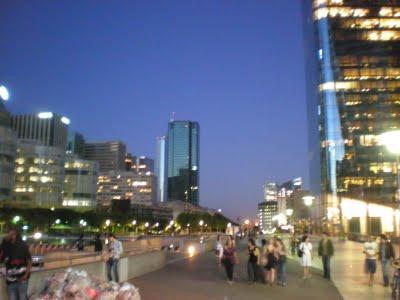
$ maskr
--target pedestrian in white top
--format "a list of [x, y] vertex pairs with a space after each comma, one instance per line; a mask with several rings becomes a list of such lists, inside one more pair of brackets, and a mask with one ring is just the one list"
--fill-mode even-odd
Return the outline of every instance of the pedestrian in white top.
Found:
[[[123, 252], [123, 250], [122, 243], [118, 240], [114, 234], [110, 234], [109, 237], [109, 242], [108, 246], [109, 258], [107, 262], [107, 276], [109, 281], [113, 280], [118, 283], [119, 281], [119, 274], [118, 269], [119, 261], [120, 257]], [[114, 279], [113, 277], [112, 275], [114, 275]]]
[[376, 260], [378, 253], [378, 247], [372, 236], [368, 236], [368, 241], [364, 243], [363, 253], [364, 253], [366, 257], [365, 262], [365, 268], [366, 272], [369, 276], [369, 286], [372, 286], [373, 284], [374, 279], [374, 275], [376, 271]]
[[301, 258], [301, 264], [303, 267], [304, 271], [304, 275], [303, 279], [307, 279], [312, 277], [311, 276], [310, 268], [312, 265], [312, 245], [310, 241], [309, 236], [305, 235], [304, 237], [303, 235], [302, 241], [299, 246], [298, 251], [299, 251], [299, 255]]
[[217, 237], [214, 249], [215, 251], [216, 259], [218, 267], [219, 266], [221, 266], [221, 261], [223, 254], [223, 246], [222, 237], [219, 235], [217, 235]]

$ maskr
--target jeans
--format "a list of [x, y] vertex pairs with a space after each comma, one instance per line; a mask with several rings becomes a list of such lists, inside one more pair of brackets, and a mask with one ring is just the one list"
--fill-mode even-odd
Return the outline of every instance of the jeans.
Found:
[[382, 269], [384, 285], [387, 286], [389, 285], [389, 272], [390, 260], [384, 259], [383, 258], [381, 262], [382, 268]]
[[322, 259], [324, 274], [324, 278], [330, 279], [331, 278], [330, 271], [330, 256], [328, 255], [324, 255], [323, 254]]
[[277, 278], [278, 284], [285, 285], [286, 283], [286, 256], [281, 256], [278, 261], [277, 270]]
[[19, 282], [11, 283], [7, 284], [7, 291], [9, 299], [10, 300], [26, 300], [28, 299], [27, 295], [28, 285], [28, 281], [23, 281], [25, 282]]
[[119, 277], [118, 268], [119, 260], [117, 259], [112, 259], [112, 258], [107, 261], [107, 276], [109, 281], [112, 281], [113, 279], [112, 273], [113, 273], [115, 282], [119, 282]]
[[226, 272], [227, 276], [229, 281], [232, 281], [233, 279], [234, 264], [228, 259], [224, 259], [223, 262]]
[[257, 282], [258, 280], [258, 267], [257, 262], [248, 261], [247, 270], [248, 268], [248, 275], [249, 281]]

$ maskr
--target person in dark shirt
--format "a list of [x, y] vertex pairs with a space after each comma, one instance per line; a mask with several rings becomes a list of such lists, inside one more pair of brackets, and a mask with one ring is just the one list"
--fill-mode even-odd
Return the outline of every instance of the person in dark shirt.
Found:
[[11, 229], [1, 245], [0, 256], [0, 260], [5, 262], [6, 271], [5, 275], [9, 300], [24, 300], [28, 299], [27, 295], [28, 285], [28, 281], [30, 276], [32, 265], [32, 259], [27, 245], [22, 239], [20, 233], [15, 229]]
[[94, 243], [94, 251], [97, 252], [102, 252], [103, 248], [102, 242], [100, 238], [100, 234], [98, 234], [95, 236]]

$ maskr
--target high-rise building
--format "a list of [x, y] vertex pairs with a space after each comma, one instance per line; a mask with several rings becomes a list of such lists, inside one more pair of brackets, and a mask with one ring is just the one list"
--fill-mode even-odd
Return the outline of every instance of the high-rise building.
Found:
[[15, 132], [11, 129], [10, 118], [10, 114], [5, 110], [4, 106], [0, 99], [0, 201], [5, 200], [11, 200], [12, 196], [12, 192], [14, 179], [14, 164], [16, 153], [16, 147], [17, 141]]
[[167, 139], [168, 143], [168, 172], [167, 170], [168, 178], [168, 201], [180, 200], [197, 205], [199, 204], [199, 179], [200, 147], [199, 143], [200, 130], [198, 122], [186, 121], [177, 121], [173, 120], [169, 122]]
[[395, 156], [389, 153], [379, 141], [378, 136], [384, 132], [400, 128], [400, 1], [372, 0], [363, 1], [355, 0], [303, 0], [307, 85], [307, 96], [309, 127], [310, 186], [313, 192], [317, 194], [321, 192], [320, 217], [326, 217], [329, 210], [338, 212], [340, 195], [380, 203], [392, 203], [395, 198], [397, 169]]
[[273, 220], [276, 215], [278, 215], [278, 205], [277, 201], [264, 201], [258, 204], [258, 209], [259, 225], [261, 230], [265, 233], [271, 233], [275, 227], [274, 220]]
[[108, 141], [104, 142], [90, 142], [85, 144], [84, 158], [95, 161], [99, 162], [99, 171], [102, 172], [117, 170], [125, 170], [126, 145], [119, 141]]
[[266, 182], [263, 187], [264, 195], [264, 200], [267, 201], [277, 201], [278, 193], [278, 187], [277, 183], [273, 182]]
[[134, 171], [134, 172], [146, 174], [147, 173], [154, 173], [154, 160], [148, 157], [144, 156], [133, 156], [131, 153], [127, 153], [125, 159], [125, 165], [126, 171]]
[[157, 185], [158, 188], [157, 193], [157, 202], [165, 202], [167, 197], [167, 158], [166, 145], [167, 141], [165, 136], [157, 137], [156, 163], [155, 170], [158, 184]]
[[85, 140], [82, 134], [78, 133], [79, 132], [70, 131], [69, 133], [68, 131], [67, 148], [67, 152], [68, 154], [79, 155], [77, 156], [82, 157], [84, 156], [85, 146]]
[[81, 208], [95, 208], [97, 205], [96, 197], [98, 174], [98, 162], [82, 159], [75, 155], [68, 155], [65, 162], [65, 175], [63, 191], [63, 207]]
[[99, 173], [97, 189], [97, 200], [99, 205], [106, 206], [110, 206], [113, 200], [129, 200], [131, 204], [136, 204], [151, 205], [156, 202], [156, 177], [152, 174], [141, 174], [131, 171], [110, 171]]
[[19, 140], [28, 141], [34, 141], [41, 145], [48, 146], [57, 147], [65, 150], [67, 145], [68, 126], [70, 122], [68, 118], [54, 114], [51, 112], [40, 112], [42, 113], [34, 114], [14, 115], [11, 119], [12, 128], [16, 131]]

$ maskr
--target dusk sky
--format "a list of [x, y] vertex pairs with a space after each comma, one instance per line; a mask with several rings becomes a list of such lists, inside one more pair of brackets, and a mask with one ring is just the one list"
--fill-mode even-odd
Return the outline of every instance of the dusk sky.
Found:
[[170, 112], [176, 112], [176, 119], [199, 121], [201, 129], [200, 198], [201, 205], [221, 209], [231, 217], [256, 217], [257, 202], [262, 201], [262, 186], [265, 180], [282, 182], [301, 175], [308, 182], [305, 89], [300, 0], [204, 1], [141, 1], [1, 0], [0, 5], [0, 83], [8, 86], [13, 96], [7, 107], [14, 113], [52, 111], [71, 118], [71, 129], [83, 133], [87, 140], [120, 140], [126, 143], [130, 153], [155, 157], [156, 137], [166, 134]]

